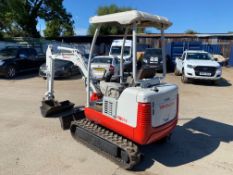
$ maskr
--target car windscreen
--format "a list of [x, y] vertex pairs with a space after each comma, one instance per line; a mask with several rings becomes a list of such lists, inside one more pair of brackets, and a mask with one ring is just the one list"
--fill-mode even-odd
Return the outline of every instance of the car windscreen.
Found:
[[160, 49], [147, 49], [145, 53], [146, 56], [161, 56], [162, 54], [162, 50]]
[[112, 62], [112, 58], [111, 58], [97, 57], [99, 58], [94, 58], [92, 61], [92, 63], [96, 63], [105, 64], [111, 64]]
[[4, 56], [7, 57], [12, 56], [16, 56], [17, 54], [17, 49], [13, 48], [8, 48], [0, 50], [0, 56]]
[[212, 60], [211, 56], [207, 53], [188, 53], [187, 56], [187, 60]]
[[137, 44], [137, 52], [145, 52], [145, 51], [149, 46], [145, 44]]
[[61, 66], [73, 63], [71, 62], [66, 60], [62, 60], [56, 59], [54, 62], [55, 66]]
[[[121, 53], [121, 46], [112, 46], [111, 50], [111, 54], [114, 55], [120, 55]], [[126, 46], [124, 48], [124, 55], [130, 55], [130, 47]]]

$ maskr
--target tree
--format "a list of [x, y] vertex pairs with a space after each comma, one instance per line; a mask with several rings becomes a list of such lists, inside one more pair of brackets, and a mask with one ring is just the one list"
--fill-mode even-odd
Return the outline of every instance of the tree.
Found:
[[197, 34], [197, 32], [191, 29], [189, 29], [184, 32], [187, 34]]
[[[102, 6], [97, 9], [97, 15], [99, 16], [104, 15], [111, 14], [119, 12], [125, 12], [123, 11], [133, 10], [132, 8], [128, 7], [119, 7], [114, 4], [113, 4], [109, 6]], [[110, 24], [105, 24], [101, 26], [100, 34], [103, 35], [111, 35], [124, 34], [125, 29], [121, 26], [114, 26]], [[89, 35], [94, 35], [95, 29], [96, 29], [96, 25], [95, 24], [91, 24], [89, 27], [88, 32]], [[144, 32], [144, 29], [140, 29], [139, 32]]]
[[44, 31], [44, 36], [46, 37], [50, 37], [52, 38], [60, 36], [73, 36], [74, 34], [73, 28], [71, 24], [62, 23], [58, 20], [51, 20], [46, 23], [46, 29]]
[[46, 24], [46, 29], [44, 31], [44, 36], [47, 37], [55, 37], [60, 35], [61, 31], [61, 25], [59, 21], [58, 20], [54, 20], [52, 21], [48, 21]]
[[[1, 0], [0, 7], [1, 8], [0, 15], [0, 22], [2, 19], [0, 26], [2, 30], [6, 33], [11, 36], [15, 36], [18, 34], [22, 35], [20, 36], [40, 37], [40, 33], [38, 32], [36, 27], [38, 22], [38, 18], [44, 19], [46, 22], [59, 21], [62, 25], [61, 27], [63, 31], [69, 30], [69, 34], [73, 34], [73, 22], [71, 14], [69, 14], [63, 6], [63, 0]], [[59, 36], [64, 33], [57, 33]], [[47, 25], [50, 26], [52, 25]]]
[[13, 32], [13, 28], [17, 27], [16, 26], [16, 25], [13, 19], [13, 14], [9, 12], [9, 7], [7, 3], [7, 0], [1, 0], [0, 3], [0, 28], [2, 35], [5, 35], [6, 32], [9, 33]]

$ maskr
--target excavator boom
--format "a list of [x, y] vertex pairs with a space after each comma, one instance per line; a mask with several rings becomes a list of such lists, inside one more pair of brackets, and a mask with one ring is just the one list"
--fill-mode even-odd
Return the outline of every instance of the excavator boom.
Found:
[[[86, 85], [87, 75], [88, 77], [88, 71], [87, 66], [85, 62], [85, 57], [84, 59], [78, 49], [76, 49], [65, 47], [58, 47], [55, 49], [59, 50], [59, 53], [55, 54], [53, 52], [54, 49], [52, 45], [49, 45], [46, 52], [46, 66], [47, 86], [47, 90], [45, 94], [42, 102], [41, 111], [43, 116], [46, 117], [59, 117], [65, 114], [70, 113], [72, 112], [74, 104], [67, 100], [65, 101], [59, 102], [55, 100], [54, 89], [54, 60], [58, 59], [61, 60], [66, 60], [70, 61], [75, 65], [79, 67], [80, 71], [83, 76], [85, 84]], [[92, 78], [90, 81], [90, 89], [92, 93], [99, 93], [99, 90], [97, 84], [93, 82], [95, 81]], [[86, 86], [86, 91], [88, 89]]]

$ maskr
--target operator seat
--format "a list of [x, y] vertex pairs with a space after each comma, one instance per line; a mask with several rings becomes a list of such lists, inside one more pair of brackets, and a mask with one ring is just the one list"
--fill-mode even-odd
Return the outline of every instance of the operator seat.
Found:
[[137, 80], [147, 79], [152, 78], [155, 76], [156, 72], [156, 71], [155, 67], [153, 67], [148, 65], [144, 65], [140, 68], [142, 69], [139, 69], [137, 76]]
[[112, 77], [112, 74], [107, 74], [105, 73], [102, 81], [100, 81], [100, 89], [101, 93], [105, 96], [111, 97], [117, 99], [118, 99], [120, 95], [124, 88], [124, 86], [117, 82], [110, 82]]
[[[118, 83], [116, 82], [112, 82], [100, 81], [100, 90], [104, 96], [106, 96], [118, 99], [120, 95], [125, 88], [126, 86], [123, 84]], [[148, 66], [142, 66], [140, 70], [138, 72], [137, 76], [137, 80], [140, 80], [152, 78], [154, 77], [156, 73], [156, 69], [152, 67]], [[132, 77], [128, 77], [127, 80], [127, 85], [128, 87], [132, 86], [136, 86], [137, 85], [137, 81], [135, 84]]]
[[[153, 67], [147, 65], [143, 65], [138, 71], [136, 77], [137, 75], [137, 80], [149, 79], [154, 77], [156, 74], [156, 69]], [[133, 78], [132, 76], [128, 76], [126, 81], [129, 85], [130, 86], [134, 86], [138, 83], [134, 83]]]
[[120, 95], [124, 89], [124, 86], [119, 83], [113, 82], [100, 81], [100, 90], [104, 96], [106, 96], [118, 99]]

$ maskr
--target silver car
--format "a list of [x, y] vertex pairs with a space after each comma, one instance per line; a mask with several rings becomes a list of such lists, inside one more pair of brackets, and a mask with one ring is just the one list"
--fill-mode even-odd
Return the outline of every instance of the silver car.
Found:
[[106, 78], [104, 77], [109, 77], [114, 79], [115, 78], [119, 77], [120, 64], [119, 59], [111, 56], [95, 56], [92, 60], [91, 66], [92, 74], [93, 78], [100, 80]]

